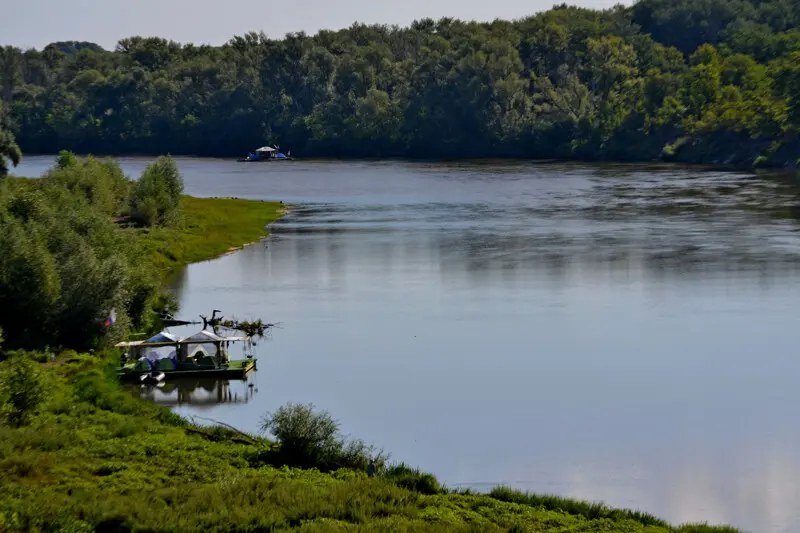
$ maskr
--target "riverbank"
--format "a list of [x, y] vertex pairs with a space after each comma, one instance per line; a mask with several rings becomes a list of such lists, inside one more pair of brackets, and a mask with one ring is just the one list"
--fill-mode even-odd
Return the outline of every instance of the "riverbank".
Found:
[[267, 235], [266, 227], [288, 212], [288, 206], [280, 202], [273, 202], [232, 198], [199, 198], [184, 195], [181, 202], [182, 222], [177, 228], [159, 228], [131, 229], [144, 252], [155, 266], [168, 275], [174, 273], [188, 264], [212, 259], [226, 253], [234, 251], [259, 240]]
[[[256, 436], [248, 438], [226, 430], [199, 428], [163, 409], [127, 394], [117, 383], [113, 371], [116, 360], [112, 352], [99, 356], [66, 352], [40, 366], [41, 388], [48, 397], [28, 427], [0, 427], [0, 531], [254, 531], [259, 530], [346, 531], [496, 531], [729, 532], [733, 529], [691, 526], [676, 529], [645, 513], [623, 511], [567, 499], [529, 496], [503, 489], [484, 495], [439, 490], [438, 483], [415, 483], [418, 474], [411, 472], [403, 477], [367, 477], [366, 473], [343, 470], [328, 474], [273, 465], [260, 467], [262, 454], [274, 444]], [[263, 236], [265, 224], [281, 216], [282, 204], [244, 200], [183, 198], [183, 224], [173, 229], [129, 230], [154, 263], [166, 272], [190, 261], [206, 260]], [[98, 356], [105, 365], [98, 371]]]
[[4, 531], [276, 531], [524, 531], [695, 532], [734, 533], [734, 529], [702, 526], [671, 527], [650, 515], [565, 499], [523, 495], [515, 491], [497, 490], [488, 495], [429, 490], [430, 484], [416, 485], [413, 473], [403, 478], [368, 478], [365, 473], [342, 470], [332, 473], [268, 466], [256, 467], [259, 456], [273, 444], [254, 435], [250, 440], [230, 431], [199, 428], [161, 408], [123, 392], [106, 372], [98, 371], [95, 356], [66, 353], [47, 365], [44, 376], [49, 398], [30, 426], [17, 429], [0, 426], [0, 468], [5, 473], [0, 482], [0, 528]]

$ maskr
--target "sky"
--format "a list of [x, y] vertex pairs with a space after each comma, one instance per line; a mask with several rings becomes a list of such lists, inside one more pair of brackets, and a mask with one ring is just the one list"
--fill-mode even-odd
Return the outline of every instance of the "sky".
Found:
[[[0, 20], [0, 45], [11, 45], [23, 48], [42, 48], [51, 42], [71, 40], [93, 42], [112, 50], [120, 39], [136, 35], [161, 37], [185, 43], [220, 45], [232, 37], [251, 31], [264, 31], [269, 37], [280, 38], [288, 32], [304, 31], [312, 35], [321, 29], [336, 30], [350, 26], [353, 22], [407, 25], [416, 20], [428, 17], [435, 19], [445, 16], [467, 20], [516, 19], [547, 9], [564, 0], [495, 0], [491, 2], [455, 0], [349, 0], [341, 1], [319, 0], [77, 0], [0, 0], [0, 6], [5, 14]], [[618, 3], [630, 4], [630, 0], [571, 0], [566, 3], [595, 8], [606, 8]], [[5, 7], [13, 2], [13, 9]]]

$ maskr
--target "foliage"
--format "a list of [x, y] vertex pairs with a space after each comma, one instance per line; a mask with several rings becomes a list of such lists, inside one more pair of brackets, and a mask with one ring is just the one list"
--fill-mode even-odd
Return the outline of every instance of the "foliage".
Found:
[[23, 354], [16, 354], [7, 361], [0, 372], [0, 413], [7, 423], [16, 428], [28, 424], [41, 403], [45, 400], [46, 394], [41, 370], [37, 364]]
[[327, 411], [315, 412], [312, 405], [288, 404], [279, 408], [275, 413], [267, 414], [262, 421], [262, 431], [271, 433], [277, 440], [280, 445], [261, 459], [271, 464], [282, 464], [304, 468], [316, 468], [322, 471], [332, 471], [344, 468], [366, 471], [368, 465], [372, 460], [377, 468], [381, 468], [386, 460], [385, 453], [359, 440], [348, 440], [341, 436], [338, 422]]
[[220, 325], [224, 328], [241, 332], [250, 337], [262, 337], [266, 335], [271, 328], [275, 327], [275, 324], [264, 323], [262, 319], [258, 319], [251, 321], [237, 320], [236, 319], [222, 321]]
[[14, 135], [9, 131], [3, 127], [3, 110], [0, 106], [0, 179], [6, 177], [9, 172], [8, 161], [15, 167], [19, 164], [22, 158], [22, 154], [16, 142]]
[[[25, 150], [42, 153], [58, 146], [84, 153], [238, 155], [268, 141], [305, 155], [447, 157], [505, 156], [643, 160], [660, 158], [666, 146], [685, 136], [691, 139], [672, 159], [752, 164], [751, 150], [741, 149], [765, 140], [789, 140], [787, 151], [773, 153], [768, 165], [782, 165], [797, 159], [800, 121], [797, 93], [800, 16], [793, 0], [640, 0], [630, 7], [593, 10], [562, 5], [520, 20], [479, 23], [449, 19], [416, 21], [407, 27], [355, 24], [345, 30], [290, 34], [279, 41], [258, 33], [236, 36], [221, 47], [186, 45], [155, 38], [130, 37], [122, 40], [109, 52], [89, 43], [55, 43], [40, 51], [5, 47], [0, 70], [0, 90], [6, 97], [10, 127]], [[135, 210], [139, 222], [162, 225], [170, 213], [164, 188], [147, 180], [143, 181]]]
[[140, 179], [136, 182], [131, 200], [131, 218], [141, 225], [150, 227], [175, 225], [180, 220], [180, 203], [184, 187], [182, 177], [174, 161], [168, 157], [161, 157], [146, 168]]
[[[40, 180], [7, 179], [0, 183], [0, 246], [5, 251], [0, 256], [0, 323], [5, 333], [7, 347], [35, 349], [49, 345], [80, 348], [87, 348], [118, 339], [130, 324], [142, 325], [153, 318], [153, 304], [161, 290], [160, 276], [136, 259], [139, 247], [111, 219], [123, 214], [129, 202], [130, 183], [116, 164], [91, 158], [79, 159], [68, 153], [62, 153], [54, 167]], [[103, 325], [112, 309], [116, 309], [117, 321], [110, 328]]]
[[380, 476], [403, 488], [426, 495], [433, 495], [442, 492], [442, 488], [436, 477], [429, 473], [423, 472], [416, 468], [412, 468], [404, 463], [401, 463], [387, 468]]
[[[264, 236], [267, 225], [282, 215], [284, 206], [280, 203], [231, 199], [200, 199], [182, 196], [182, 183], [173, 162], [166, 158], [161, 159], [144, 173], [157, 177], [171, 196], [178, 195], [178, 208], [169, 200], [176, 226], [169, 228], [123, 228], [114, 222], [124, 222], [131, 201], [132, 185], [115, 163], [94, 158], [78, 158], [68, 152], [61, 152], [53, 168], [41, 180], [10, 178], [0, 183], [0, 248], [7, 252], [0, 255], [0, 327], [4, 329], [7, 348], [34, 349], [49, 346], [87, 348], [109, 343], [122, 337], [131, 325], [140, 331], [154, 324], [164, 311], [175, 311], [175, 300], [163, 291], [163, 280], [187, 263], [216, 256]], [[117, 322], [109, 328], [103, 325], [112, 308], [116, 310]], [[255, 322], [247, 326], [255, 331], [269, 328], [269, 324]]]
[[581, 516], [588, 519], [597, 519], [610, 518], [615, 520], [626, 519], [633, 520], [647, 526], [654, 526], [667, 527], [666, 522], [647, 513], [636, 511], [613, 509], [599, 502], [586, 502], [553, 495], [548, 495], [525, 493], [505, 487], [498, 487], [489, 492], [490, 496], [501, 501], [516, 503], [549, 510], [563, 512], [577, 516]]

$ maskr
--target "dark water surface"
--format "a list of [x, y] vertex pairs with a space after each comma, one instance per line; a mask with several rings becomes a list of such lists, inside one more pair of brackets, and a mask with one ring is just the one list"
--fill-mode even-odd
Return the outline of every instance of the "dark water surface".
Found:
[[[259, 370], [250, 382], [213, 383], [146, 393], [184, 413], [219, 419], [246, 430], [256, 430], [262, 414], [287, 402], [311, 402], [340, 418], [343, 430], [385, 448], [394, 457], [435, 473], [445, 484], [483, 488], [498, 484], [589, 499], [652, 512], [673, 522], [705, 520], [728, 523], [756, 532], [790, 532], [800, 523], [800, 321], [800, 232], [798, 191], [791, 185], [750, 175], [661, 167], [550, 165], [297, 162], [249, 165], [217, 160], [180, 159], [189, 195], [278, 199], [299, 205], [294, 212], [274, 226], [270, 240], [223, 258], [189, 267], [176, 286], [186, 317], [221, 309], [226, 315], [282, 322], [272, 339], [258, 345]], [[39, 175], [51, 159], [27, 158], [17, 174]], [[123, 169], [138, 175], [147, 160], [122, 159]]]

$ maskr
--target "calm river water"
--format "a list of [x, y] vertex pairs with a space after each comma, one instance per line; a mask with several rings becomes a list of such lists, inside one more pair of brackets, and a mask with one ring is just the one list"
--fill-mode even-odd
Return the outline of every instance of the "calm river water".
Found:
[[[176, 285], [185, 317], [222, 309], [227, 316], [260, 317], [283, 325], [256, 348], [260, 370], [247, 382], [193, 384], [148, 394], [184, 414], [211, 417], [254, 432], [263, 414], [287, 402], [310, 402], [335, 414], [345, 432], [385, 448], [394, 457], [435, 473], [445, 484], [483, 489], [499, 484], [646, 510], [676, 523], [703, 520], [728, 523], [756, 532], [788, 532], [800, 524], [800, 370], [798, 312], [800, 290], [800, 200], [793, 186], [751, 175], [660, 167], [513, 163], [452, 164], [305, 162], [253, 165], [217, 160], [179, 159], [189, 195], [280, 199], [299, 207], [275, 226], [269, 241], [222, 258], [189, 267]], [[27, 158], [16, 173], [37, 176], [53, 159]], [[147, 159], [121, 159], [124, 170], [138, 176]]]

